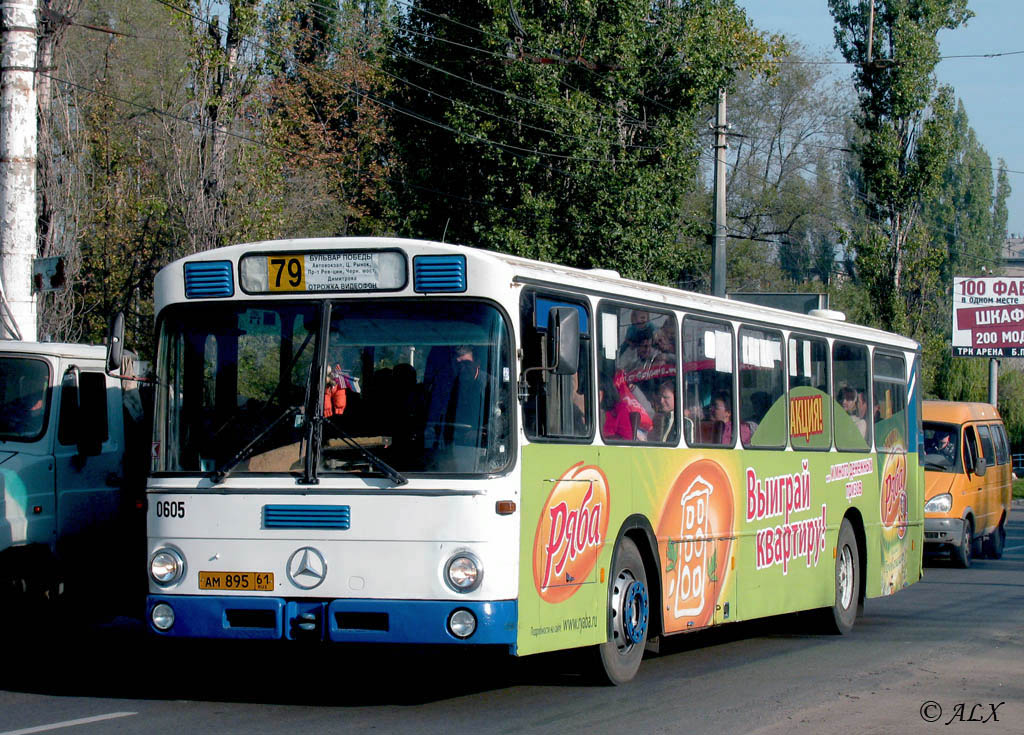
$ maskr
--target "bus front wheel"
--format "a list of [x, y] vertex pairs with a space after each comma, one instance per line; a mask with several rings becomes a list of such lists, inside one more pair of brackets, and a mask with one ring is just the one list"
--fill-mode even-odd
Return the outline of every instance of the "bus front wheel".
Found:
[[597, 646], [597, 653], [604, 681], [614, 685], [620, 685], [632, 680], [641, 664], [649, 631], [650, 603], [646, 571], [639, 550], [631, 539], [624, 537], [618, 543], [613, 556], [613, 565], [608, 592], [609, 640]]

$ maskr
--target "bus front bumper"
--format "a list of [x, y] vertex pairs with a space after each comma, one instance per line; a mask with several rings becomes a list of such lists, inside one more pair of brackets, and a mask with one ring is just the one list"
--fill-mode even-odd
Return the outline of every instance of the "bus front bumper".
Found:
[[925, 545], [948, 545], [959, 547], [962, 543], [964, 520], [955, 518], [926, 518], [924, 520]]
[[[444, 601], [345, 599], [328, 601], [268, 597], [163, 595], [149, 595], [147, 605], [147, 623], [151, 631], [165, 637], [267, 640], [313, 640], [343, 642], [436, 644], [515, 645], [517, 632], [517, 608], [515, 600], [493, 601]], [[451, 619], [456, 611], [469, 611], [476, 623], [474, 633], [460, 638], [452, 632]], [[160, 630], [153, 624], [153, 610], [158, 605], [168, 605], [173, 611], [173, 623], [167, 630]], [[466, 621], [464, 612], [459, 619]]]

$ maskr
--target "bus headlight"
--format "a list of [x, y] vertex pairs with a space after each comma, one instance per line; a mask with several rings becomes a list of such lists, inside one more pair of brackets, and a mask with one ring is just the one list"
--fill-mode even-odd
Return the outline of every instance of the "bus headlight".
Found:
[[464, 609], [457, 609], [450, 616], [448, 622], [449, 631], [456, 637], [460, 639], [466, 639], [474, 634], [477, 624], [476, 619], [471, 611]]
[[455, 592], [466, 593], [478, 588], [482, 581], [483, 571], [482, 566], [476, 556], [466, 551], [461, 551], [450, 557], [445, 566], [445, 581]]
[[175, 617], [174, 612], [170, 605], [163, 603], [159, 603], [153, 607], [151, 614], [151, 619], [154, 626], [157, 630], [163, 631], [167, 631], [173, 626]]
[[165, 547], [157, 550], [152, 556], [150, 563], [150, 576], [158, 585], [169, 586], [178, 582], [184, 576], [185, 564], [182, 554], [173, 548]]
[[924, 511], [931, 513], [944, 513], [950, 511], [952, 504], [952, 497], [950, 493], [943, 493], [932, 498], [924, 505]]

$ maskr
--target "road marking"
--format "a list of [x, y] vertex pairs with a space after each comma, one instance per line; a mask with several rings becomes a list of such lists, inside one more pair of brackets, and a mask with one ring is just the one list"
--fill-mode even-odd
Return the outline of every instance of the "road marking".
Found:
[[109, 720], [136, 715], [136, 712], [117, 712], [106, 714], [83, 718], [27, 728], [0, 732], [0, 735], [28, 735], [32, 733], [38, 733], [85, 724]]
[[[1024, 549], [1024, 545], [1017, 545], [1019, 546], [1007, 547], [1004, 548], [1004, 552], [1007, 551], [1013, 551], [1021, 549]], [[0, 735], [5, 735], [2, 733], [0, 733]]]

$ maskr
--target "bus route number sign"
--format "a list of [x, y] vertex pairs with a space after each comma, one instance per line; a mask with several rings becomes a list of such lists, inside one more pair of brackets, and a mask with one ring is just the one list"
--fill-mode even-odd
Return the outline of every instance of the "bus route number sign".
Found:
[[1008, 277], [954, 277], [951, 339], [953, 355], [959, 357], [1024, 357], [1024, 279]]
[[269, 290], [273, 292], [301, 292], [306, 291], [306, 281], [305, 258], [301, 255], [278, 256], [268, 256], [267, 261], [269, 280]]
[[270, 254], [266, 256], [268, 282], [267, 287], [270, 292], [308, 292], [393, 290], [404, 285], [404, 259], [396, 252], [385, 252], [350, 251], [294, 254]]

